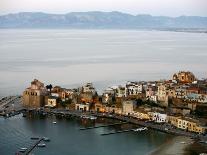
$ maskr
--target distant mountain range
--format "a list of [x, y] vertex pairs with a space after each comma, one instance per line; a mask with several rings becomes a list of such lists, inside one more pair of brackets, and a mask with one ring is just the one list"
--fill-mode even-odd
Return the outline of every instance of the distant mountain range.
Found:
[[0, 28], [80, 28], [91, 29], [95, 28], [100, 29], [178, 29], [198, 29], [207, 29], [207, 17], [191, 16], [170, 17], [164, 16], [154, 16], [141, 14], [139, 15], [134, 15], [118, 12], [96, 12], [73, 12], [65, 14], [50, 14], [38, 12], [23, 12], [15, 14], [9, 14], [0, 16]]

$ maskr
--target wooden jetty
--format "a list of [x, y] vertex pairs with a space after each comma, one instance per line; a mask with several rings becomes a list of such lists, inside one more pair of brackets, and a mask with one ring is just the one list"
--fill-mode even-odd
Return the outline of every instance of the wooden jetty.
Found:
[[134, 131], [134, 129], [129, 129], [125, 130], [118, 131], [106, 133], [101, 134], [101, 136], [104, 136], [114, 134], [122, 133], [127, 132]]
[[85, 130], [98, 128], [105, 127], [113, 126], [118, 125], [126, 124], [129, 122], [119, 122], [121, 123], [116, 123], [104, 125], [96, 126], [83, 128], [80, 128], [80, 130]]

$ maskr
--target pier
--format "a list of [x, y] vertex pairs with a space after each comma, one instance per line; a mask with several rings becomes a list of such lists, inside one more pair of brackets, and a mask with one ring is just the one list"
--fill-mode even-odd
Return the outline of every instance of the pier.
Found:
[[98, 128], [105, 127], [113, 126], [117, 125], [128, 124], [128, 122], [123, 122], [119, 123], [116, 123], [104, 125], [96, 126], [83, 128], [80, 128], [80, 130], [85, 130]]
[[100, 134], [101, 136], [105, 136], [108, 135], [121, 133], [133, 131], [133, 129], [126, 129], [128, 130], [124, 130], [112, 132]]
[[141, 128], [130, 129], [118, 131], [106, 133], [101, 134], [101, 136], [104, 136], [108, 135], [121, 133], [133, 131], [135, 132], [139, 132], [147, 130], [147, 128], [145, 128], [141, 127]]
[[37, 142], [28, 149], [24, 154], [25, 155], [29, 155], [30, 151], [31, 153], [33, 149], [34, 150], [37, 145], [44, 139], [42, 138], [40, 138]]

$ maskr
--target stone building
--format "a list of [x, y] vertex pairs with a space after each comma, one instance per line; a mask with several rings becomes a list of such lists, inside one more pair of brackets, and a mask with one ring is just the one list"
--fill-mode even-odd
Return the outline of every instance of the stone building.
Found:
[[196, 81], [196, 79], [193, 73], [192, 73], [188, 71], [187, 72], [185, 71], [180, 71], [180, 72], [173, 75], [173, 80], [175, 80], [179, 83], [191, 83], [195, 81]]
[[122, 111], [124, 115], [129, 115], [133, 114], [134, 110], [136, 107], [136, 102], [132, 100], [126, 100], [128, 101], [123, 101], [122, 106], [122, 110], [124, 111]]
[[25, 91], [23, 93], [23, 104], [25, 107], [32, 108], [36, 108], [43, 107], [45, 103], [45, 96], [48, 95], [48, 91], [47, 90], [44, 86], [44, 84], [36, 79], [35, 79], [31, 82], [31, 86], [29, 88], [25, 89]]

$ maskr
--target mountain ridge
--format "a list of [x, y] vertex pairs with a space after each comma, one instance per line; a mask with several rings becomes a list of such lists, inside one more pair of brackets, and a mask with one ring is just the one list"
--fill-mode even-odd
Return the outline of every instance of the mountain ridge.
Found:
[[203, 28], [207, 29], [207, 17], [195, 16], [181, 16], [177, 17], [159, 16], [155, 16], [144, 14], [133, 15], [116, 11], [109, 12], [93, 11], [87, 12], [71, 12], [64, 14], [53, 14], [41, 12], [27, 12], [13, 13], [0, 16], [0, 28], [81, 28], [89, 28], [111, 29], [115, 28], [124, 29], [132, 29], [153, 28], [157, 29], [174, 28]]

